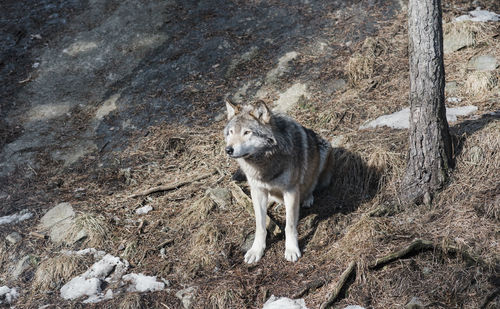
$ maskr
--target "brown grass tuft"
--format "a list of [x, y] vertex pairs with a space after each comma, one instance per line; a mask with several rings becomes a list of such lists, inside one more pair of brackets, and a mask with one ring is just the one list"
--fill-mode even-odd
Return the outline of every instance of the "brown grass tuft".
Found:
[[191, 269], [194, 271], [198, 269], [202, 269], [214, 267], [219, 254], [219, 245], [221, 240], [224, 236], [224, 233], [217, 227], [220, 225], [212, 221], [208, 221], [197, 230], [193, 235], [191, 239], [190, 246]]
[[487, 72], [475, 71], [470, 73], [469, 73], [465, 82], [465, 88], [467, 93], [475, 96], [479, 96], [484, 97], [489, 96], [489, 92], [497, 85], [498, 81], [497, 75], [490, 71]]
[[85, 213], [81, 213], [75, 218], [75, 222], [71, 230], [68, 232], [67, 239], [75, 239], [82, 230], [86, 233], [86, 237], [83, 243], [87, 246], [99, 248], [103, 248], [108, 237], [110, 230], [110, 226], [105, 220], [103, 216], [96, 216], [91, 214]]
[[239, 307], [244, 304], [241, 304], [241, 300], [243, 295], [238, 291], [229, 288], [229, 289], [223, 288], [225, 289], [217, 289], [212, 292], [209, 296], [210, 307], [214, 309], [234, 308]]
[[33, 284], [33, 289], [40, 291], [53, 290], [58, 288], [62, 284], [67, 281], [72, 277], [85, 270], [86, 262], [85, 256], [77, 255], [60, 254], [56, 256], [45, 260], [40, 263], [35, 273]]
[[119, 305], [119, 309], [138, 309], [145, 308], [141, 300], [140, 294], [136, 293], [126, 293]]

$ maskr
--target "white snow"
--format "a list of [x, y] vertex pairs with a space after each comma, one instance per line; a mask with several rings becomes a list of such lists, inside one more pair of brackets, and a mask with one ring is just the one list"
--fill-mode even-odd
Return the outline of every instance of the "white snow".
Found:
[[153, 209], [152, 206], [148, 205], [141, 207], [135, 210], [136, 214], [146, 214]]
[[483, 10], [482, 11], [480, 7], [477, 7], [476, 10], [471, 11], [466, 15], [462, 15], [454, 19], [458, 22], [463, 21], [486, 22], [491, 21], [500, 21], [500, 15], [489, 11]]
[[344, 308], [345, 309], [365, 309], [364, 307], [357, 305], [349, 305]]
[[[404, 129], [409, 128], [410, 108], [406, 108], [400, 111], [389, 115], [385, 115], [381, 116], [376, 119], [362, 125], [359, 129], [364, 129], [380, 127], [385, 126], [392, 128], [399, 129]], [[479, 109], [475, 106], [463, 106], [465, 107], [447, 108], [446, 111], [446, 115], [448, 122], [453, 122], [457, 121], [457, 116], [466, 116], [471, 114]]]
[[72, 279], [61, 288], [61, 296], [65, 299], [75, 299], [84, 296], [89, 296], [88, 300], [94, 300], [100, 297], [101, 287], [104, 280], [108, 281], [115, 281], [119, 279], [112, 275], [108, 276], [114, 271], [120, 278], [128, 267], [128, 262], [122, 262], [119, 258], [109, 254], [107, 254], [99, 261], [95, 263], [83, 274]]
[[17, 298], [18, 298], [19, 294], [16, 288], [10, 288], [6, 286], [2, 286], [1, 288], [0, 286], [0, 304], [2, 304], [5, 299], [5, 302], [10, 304], [11, 303]]
[[279, 298], [273, 295], [266, 301], [266, 302], [263, 307], [263, 309], [307, 309], [304, 299], [295, 299], [295, 300], [285, 297], [281, 297]]
[[34, 214], [25, 210], [24, 210], [20, 212], [12, 215], [11, 215], [0, 217], [0, 225], [13, 223], [17, 223], [28, 219], [32, 217], [33, 215]]
[[[82, 303], [96, 303], [110, 299], [125, 289], [129, 292], [151, 292], [163, 290], [166, 283], [157, 281], [156, 276], [147, 276], [140, 273], [138, 274], [133, 273], [125, 275], [129, 266], [128, 262], [110, 254], [106, 254], [102, 259], [95, 263], [84, 273], [72, 279], [61, 288], [60, 292], [63, 299], [73, 300], [84, 296], [88, 296]], [[76, 254], [80, 255], [89, 254], [94, 254], [94, 257], [98, 257], [103, 251], [99, 251], [93, 248], [89, 248], [77, 251], [65, 251], [64, 254]], [[103, 282], [110, 283], [117, 283], [120, 288], [114, 291], [110, 288], [103, 290]]]
[[138, 274], [133, 273], [122, 276], [122, 280], [126, 282], [130, 282], [130, 286], [127, 289], [127, 291], [132, 292], [149, 292], [162, 290], [165, 288], [165, 284], [162, 282], [158, 282], [156, 276], [147, 276], [140, 273]]

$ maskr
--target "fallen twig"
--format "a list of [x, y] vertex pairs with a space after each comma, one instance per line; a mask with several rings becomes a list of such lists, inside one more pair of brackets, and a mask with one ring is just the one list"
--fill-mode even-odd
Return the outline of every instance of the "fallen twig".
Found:
[[128, 198], [132, 198], [149, 195], [150, 194], [158, 192], [170, 191], [171, 190], [177, 189], [183, 186], [209, 177], [214, 174], [216, 170], [212, 171], [212, 172], [205, 174], [202, 175], [193, 179], [176, 183], [169, 185], [163, 185], [155, 187], [142, 191], [133, 194], [128, 197]]
[[330, 280], [324, 279], [320, 280], [316, 280], [309, 283], [302, 289], [298, 292], [294, 294], [293, 294], [292, 298], [295, 299], [300, 298], [307, 294], [312, 290], [318, 289], [319, 288], [329, 281]]
[[405, 257], [411, 254], [417, 253], [423, 251], [434, 249], [434, 244], [430, 241], [420, 239], [416, 239], [406, 247], [398, 251], [385, 256], [369, 264], [368, 269], [376, 269], [380, 268], [385, 265], [394, 261]]
[[351, 261], [347, 268], [342, 274], [339, 279], [334, 289], [330, 294], [327, 300], [322, 304], [321, 304], [320, 308], [323, 309], [330, 307], [337, 299], [342, 289], [343, 289], [349, 278], [354, 271], [356, 266], [356, 262], [355, 261]]

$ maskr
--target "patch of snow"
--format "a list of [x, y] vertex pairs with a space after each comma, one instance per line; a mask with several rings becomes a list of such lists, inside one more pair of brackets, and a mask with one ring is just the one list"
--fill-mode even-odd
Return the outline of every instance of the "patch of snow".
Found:
[[475, 106], [463, 106], [465, 107], [448, 108], [446, 111], [446, 116], [448, 121], [451, 122], [456, 122], [457, 120], [457, 116], [466, 116], [471, 114], [477, 111], [479, 109]]
[[[121, 262], [120, 258], [107, 254], [99, 261], [95, 263], [83, 274], [72, 279], [60, 289], [61, 297], [72, 300], [84, 296], [89, 296], [90, 301], [101, 297], [101, 287], [104, 281], [111, 282], [115, 281], [121, 277], [128, 267], [128, 261]], [[114, 271], [118, 276], [108, 276]], [[105, 300], [103, 296], [101, 300]]]
[[92, 295], [83, 301], [82, 303], [97, 303], [106, 300], [112, 299], [114, 295], [113, 291], [110, 288], [105, 294], [101, 293], [93, 295]]
[[143, 215], [141, 214], [146, 214], [153, 209], [152, 206], [148, 205], [141, 207], [135, 210], [136, 214]]
[[281, 297], [279, 298], [273, 295], [266, 301], [266, 302], [263, 307], [263, 309], [307, 309], [304, 299], [295, 299], [295, 300], [285, 297]]
[[2, 286], [1, 288], [0, 286], [0, 303], [1, 305], [4, 301], [9, 304], [15, 301], [19, 296], [19, 294], [16, 288], [10, 288], [6, 286]]
[[364, 307], [357, 305], [349, 305], [344, 308], [345, 309], [365, 309]]
[[447, 100], [447, 102], [452, 103], [458, 103], [462, 101], [462, 99], [457, 97], [448, 97]]
[[130, 282], [130, 284], [126, 291], [133, 292], [150, 292], [163, 290], [165, 287], [165, 283], [161, 282], [158, 282], [156, 276], [147, 276], [140, 273], [138, 274], [132, 273], [122, 276], [122, 280], [126, 282]]
[[0, 225], [15, 223], [18, 223], [25, 220], [30, 219], [33, 215], [34, 214], [25, 210], [24, 210], [20, 212], [12, 215], [11, 215], [0, 217]]
[[482, 11], [480, 7], [477, 7], [476, 10], [471, 11], [466, 15], [462, 15], [454, 19], [458, 22], [463, 21], [486, 22], [491, 21], [500, 21], [500, 15], [489, 11], [483, 10]]
[[[399, 129], [405, 129], [409, 128], [410, 108], [406, 108], [400, 111], [389, 115], [385, 115], [381, 116], [376, 119], [362, 125], [361, 125], [359, 129], [364, 129], [380, 127], [385, 126], [392, 128]], [[446, 114], [448, 122], [453, 122], [457, 121], [457, 116], [466, 116], [471, 114], [479, 109], [475, 106], [463, 106], [465, 107], [447, 108], [446, 110]]]

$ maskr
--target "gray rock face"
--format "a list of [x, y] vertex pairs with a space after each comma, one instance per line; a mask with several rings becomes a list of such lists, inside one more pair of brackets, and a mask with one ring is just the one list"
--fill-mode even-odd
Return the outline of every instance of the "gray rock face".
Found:
[[195, 298], [196, 290], [197, 292], [197, 287], [189, 287], [178, 291], [175, 295], [176, 297], [180, 299], [184, 308], [187, 309], [191, 308], [193, 302]]
[[490, 71], [494, 70], [498, 67], [498, 63], [494, 55], [481, 55], [480, 56], [476, 56], [471, 59], [468, 63], [468, 69], [472, 70], [481, 71]]

